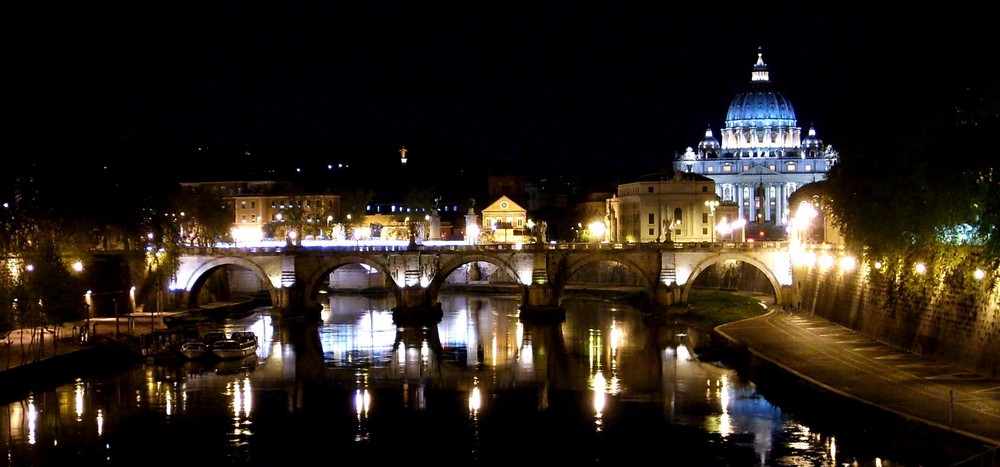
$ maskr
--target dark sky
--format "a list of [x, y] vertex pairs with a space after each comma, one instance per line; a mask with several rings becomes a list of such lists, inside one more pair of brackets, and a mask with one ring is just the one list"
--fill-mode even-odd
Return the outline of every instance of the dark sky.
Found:
[[[567, 1], [498, 2], [248, 1], [19, 3], [5, 12], [2, 27], [6, 120], [1, 134], [14, 158], [43, 161], [62, 154], [80, 161], [117, 164], [125, 170], [148, 171], [151, 164], [175, 166], [182, 179], [204, 168], [291, 164], [308, 169], [343, 160], [394, 164], [404, 144], [411, 159], [503, 171], [510, 167], [528, 174], [604, 174], [641, 167], [668, 167], [674, 153], [696, 143], [709, 125], [718, 132], [732, 97], [748, 85], [758, 46], [762, 47], [774, 84], [793, 103], [802, 128], [814, 123], [826, 143], [849, 146], [892, 129], [875, 127], [912, 116], [921, 104], [993, 65], [996, 44], [987, 14], [961, 2], [922, 7], [913, 2], [691, 2], [653, 1], [595, 2]], [[136, 154], [149, 154], [152, 161], [135, 162]]]

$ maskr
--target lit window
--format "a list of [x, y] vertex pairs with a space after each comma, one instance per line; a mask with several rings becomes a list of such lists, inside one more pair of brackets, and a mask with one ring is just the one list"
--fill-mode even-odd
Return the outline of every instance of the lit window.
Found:
[[807, 171], [812, 171], [812, 165], [808, 164], [806, 164], [804, 170]]
[[708, 166], [707, 168], [707, 172], [711, 173], [714, 172], [714, 167], [712, 166]]
[[722, 166], [723, 172], [731, 172], [732, 168], [733, 167], [729, 164], [726, 164]]
[[793, 162], [789, 162], [787, 165], [787, 170], [790, 171], [795, 171], [796, 169], [796, 164]]
[[772, 165], [769, 165], [769, 169], [773, 171], [777, 170], [776, 169], [776, 166], [774, 164], [770, 164]]

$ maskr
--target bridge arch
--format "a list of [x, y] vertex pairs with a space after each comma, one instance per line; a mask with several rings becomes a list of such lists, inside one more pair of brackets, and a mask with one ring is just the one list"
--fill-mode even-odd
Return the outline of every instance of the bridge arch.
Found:
[[217, 270], [226, 266], [235, 266], [244, 268], [254, 273], [266, 285], [272, 304], [281, 303], [278, 290], [265, 269], [253, 262], [241, 257], [225, 256], [212, 259], [199, 265], [190, 275], [184, 289], [187, 293], [185, 306], [192, 308], [197, 307], [198, 292], [207, 279]]
[[490, 255], [483, 255], [472, 252], [467, 254], [461, 254], [449, 256], [445, 261], [441, 263], [427, 287], [429, 296], [436, 299], [440, 290], [444, 285], [445, 281], [449, 275], [463, 265], [475, 262], [486, 262], [496, 266], [506, 272], [512, 277], [518, 280], [518, 285], [524, 288], [524, 284], [520, 282], [520, 276], [516, 267], [512, 264], [499, 257]]
[[[640, 286], [644, 287], [651, 297], [655, 295], [659, 277], [658, 268], [650, 269], [648, 265], [642, 265], [636, 262], [629, 256], [607, 251], [599, 251], [594, 253], [580, 257], [568, 262], [564, 268], [562, 276], [554, 280], [554, 290], [556, 297], [560, 297], [573, 275], [588, 265], [603, 262], [612, 262], [622, 265], [639, 279]], [[656, 274], [649, 274], [654, 270]]]
[[774, 292], [775, 304], [779, 305], [783, 303], [782, 293], [781, 292], [782, 288], [774, 272], [764, 263], [750, 255], [739, 253], [724, 252], [706, 258], [700, 261], [692, 270], [688, 278], [681, 291], [681, 301], [686, 303], [687, 301], [695, 279], [703, 272], [712, 265], [726, 261], [733, 260], [744, 262], [753, 266], [762, 272], [770, 283]]
[[[304, 295], [309, 306], [318, 304], [318, 296], [323, 279], [328, 276], [339, 268], [350, 265], [358, 264], [368, 266], [383, 274], [386, 279], [392, 277], [391, 271], [388, 265], [376, 260], [369, 256], [342, 256], [336, 257], [331, 261], [324, 261], [314, 270], [310, 276], [305, 279]], [[399, 287], [392, 287], [397, 303], [399, 299]]]

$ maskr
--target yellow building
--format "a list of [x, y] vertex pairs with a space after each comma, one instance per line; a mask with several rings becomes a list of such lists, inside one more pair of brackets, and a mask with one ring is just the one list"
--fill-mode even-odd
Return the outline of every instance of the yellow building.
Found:
[[527, 211], [506, 196], [502, 196], [482, 211], [481, 233], [480, 238], [487, 243], [527, 243], [530, 238], [527, 228]]

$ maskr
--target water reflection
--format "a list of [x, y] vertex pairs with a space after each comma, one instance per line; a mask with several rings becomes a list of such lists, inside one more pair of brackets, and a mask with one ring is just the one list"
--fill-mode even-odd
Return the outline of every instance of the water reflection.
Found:
[[184, 452], [203, 452], [195, 464], [284, 465], [317, 457], [377, 465], [426, 460], [430, 454], [437, 463], [615, 463], [652, 456], [693, 465], [894, 465], [882, 446], [849, 446], [833, 435], [803, 424], [768, 401], [731, 369], [700, 357], [711, 336], [685, 324], [649, 325], [635, 309], [603, 302], [568, 302], [565, 322], [526, 323], [519, 321], [517, 297], [450, 294], [442, 296], [441, 322], [401, 326], [394, 323], [391, 299], [332, 295], [319, 323], [285, 322], [264, 312], [230, 325], [228, 330], [254, 330], [261, 341], [256, 354], [244, 360], [137, 366], [106, 377], [82, 378], [54, 390], [41, 389], [21, 400], [10, 402], [0, 416], [0, 446], [10, 465], [134, 465], [138, 464], [193, 465]]

